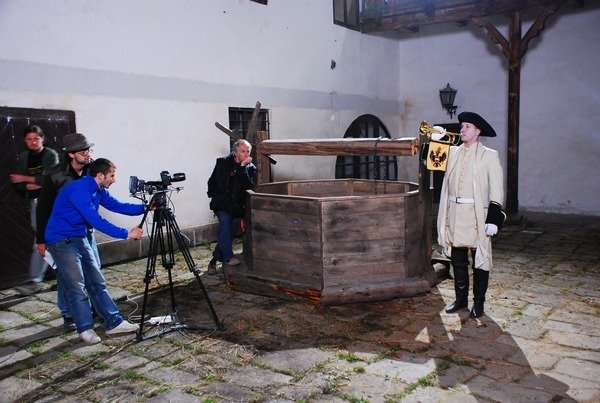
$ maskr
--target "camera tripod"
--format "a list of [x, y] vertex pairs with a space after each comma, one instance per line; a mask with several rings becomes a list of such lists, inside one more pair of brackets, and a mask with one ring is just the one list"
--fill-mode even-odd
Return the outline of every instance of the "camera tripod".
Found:
[[[184, 328], [192, 330], [208, 330], [208, 328], [190, 328], [179, 319], [175, 298], [172, 275], [172, 270], [175, 260], [173, 239], [176, 241], [182, 253], [189, 270], [194, 274], [201, 289], [215, 324], [214, 330], [222, 329], [222, 324], [217, 315], [202, 281], [200, 277], [200, 271], [194, 262], [183, 235], [180, 230], [172, 210], [167, 206], [165, 191], [154, 195], [151, 200], [150, 207], [154, 209], [154, 218], [150, 235], [150, 241], [144, 280], [145, 288], [140, 321], [136, 341], [140, 341]], [[171, 306], [170, 325], [164, 327], [160, 332], [145, 337], [143, 333], [148, 298], [149, 284], [156, 274], [156, 262], [160, 254], [162, 266], [168, 271], [169, 289]], [[150, 208], [148, 208], [139, 226], [141, 228]]]

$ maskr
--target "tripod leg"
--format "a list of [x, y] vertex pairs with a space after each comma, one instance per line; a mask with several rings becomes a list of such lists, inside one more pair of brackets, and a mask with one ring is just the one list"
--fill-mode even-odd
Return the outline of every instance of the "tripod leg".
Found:
[[160, 224], [156, 217], [152, 227], [150, 238], [145, 277], [144, 276], [145, 287], [139, 327], [136, 339], [138, 342], [143, 340], [143, 329], [146, 311], [150, 281], [155, 277], [155, 271], [158, 246], [158, 242], [162, 237]]
[[173, 230], [173, 234], [183, 255], [189, 270], [194, 274], [201, 289], [211, 313], [215, 324], [215, 328], [219, 330], [223, 328], [223, 324], [219, 319], [210, 299], [205, 287], [200, 277], [200, 272], [192, 257], [187, 244], [184, 239], [177, 223], [171, 212], [168, 218], [169, 223], [172, 225]]
[[[175, 323], [176, 326], [180, 324], [179, 317], [176, 306], [175, 297], [172, 274], [172, 269], [174, 266], [175, 258], [173, 240], [173, 230], [171, 221], [167, 217], [166, 226], [166, 239], [168, 255], [166, 253], [164, 258], [169, 260], [163, 261], [163, 265], [167, 271], [168, 275], [169, 285], [169, 289], [171, 304], [171, 313], [172, 319]], [[164, 242], [163, 245], [164, 248]]]
[[[149, 250], [146, 275], [144, 280], [146, 283], [139, 330], [137, 336], [138, 341], [183, 328], [188, 328], [185, 324], [180, 321], [175, 300], [172, 272], [175, 261], [173, 238], [175, 239], [184, 257], [189, 269], [195, 276], [206, 300], [215, 323], [215, 329], [222, 329], [223, 326], [218, 317], [207, 292], [200, 278], [200, 272], [198, 268], [195, 264], [182, 234], [170, 209], [162, 207], [155, 210]], [[156, 258], [160, 252], [163, 267], [168, 271], [169, 289], [171, 301], [171, 313], [172, 319], [175, 323], [161, 333], [146, 337], [143, 336], [143, 324], [146, 313], [146, 307], [150, 280], [155, 277]]]
[[206, 289], [204, 285], [201, 280], [199, 271], [196, 266], [195, 269], [191, 270], [195, 276], [200, 287], [206, 300], [214, 320], [216, 330], [223, 330], [224, 326], [222, 321], [220, 321], [214, 308], [212, 304]]

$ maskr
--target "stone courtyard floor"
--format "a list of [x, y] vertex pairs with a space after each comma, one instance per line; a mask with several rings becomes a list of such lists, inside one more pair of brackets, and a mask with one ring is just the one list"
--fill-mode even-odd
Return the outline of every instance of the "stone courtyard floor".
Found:
[[[454, 298], [452, 279], [442, 279], [428, 294], [410, 298], [320, 308], [305, 301], [289, 301], [237, 292], [225, 286], [223, 274], [199, 276], [224, 327], [213, 331], [215, 323], [199, 283], [179, 254], [173, 271], [174, 297], [183, 326], [155, 338], [157, 325], [144, 324], [145, 339], [138, 342], [133, 334], [108, 338], [99, 323], [95, 327], [103, 343], [89, 347], [79, 340], [76, 332], [64, 333], [52, 279], [34, 297], [20, 297], [10, 289], [0, 290], [0, 402], [25, 401], [273, 402], [442, 402], [600, 401], [600, 217], [524, 213], [504, 228], [494, 241], [495, 267], [491, 275], [484, 316], [480, 320], [468, 319], [468, 311], [446, 315], [442, 308]], [[117, 301], [124, 316], [138, 322], [143, 301], [146, 259], [104, 267], [111, 294]], [[159, 265], [148, 295], [147, 311], [152, 317], [171, 313], [167, 271]], [[205, 270], [213, 243], [190, 249], [197, 266]]]

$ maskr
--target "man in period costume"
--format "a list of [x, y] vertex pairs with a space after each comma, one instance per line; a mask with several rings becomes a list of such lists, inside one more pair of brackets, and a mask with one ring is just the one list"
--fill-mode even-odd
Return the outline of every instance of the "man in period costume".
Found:
[[442, 186], [437, 223], [438, 241], [445, 254], [450, 257], [454, 273], [456, 300], [446, 307], [446, 313], [452, 313], [468, 307], [469, 273], [469, 251], [472, 259], [474, 304], [470, 313], [471, 318], [483, 316], [485, 296], [488, 286], [489, 272], [492, 267], [492, 248], [491, 237], [497, 233], [504, 220], [504, 214], [501, 209], [504, 200], [503, 173], [497, 151], [483, 146], [479, 141], [480, 136], [496, 137], [495, 130], [479, 115], [472, 112], [462, 112], [458, 117], [461, 127], [460, 133], [462, 145], [451, 147], [446, 171]]

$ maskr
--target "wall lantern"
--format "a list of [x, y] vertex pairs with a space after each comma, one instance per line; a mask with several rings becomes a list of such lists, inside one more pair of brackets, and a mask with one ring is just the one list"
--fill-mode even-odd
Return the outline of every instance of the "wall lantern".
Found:
[[457, 90], [452, 88], [448, 82], [445, 88], [439, 90], [439, 93], [442, 106], [447, 112], [451, 118], [456, 112], [457, 106], [454, 105], [455, 95], [456, 97]]

